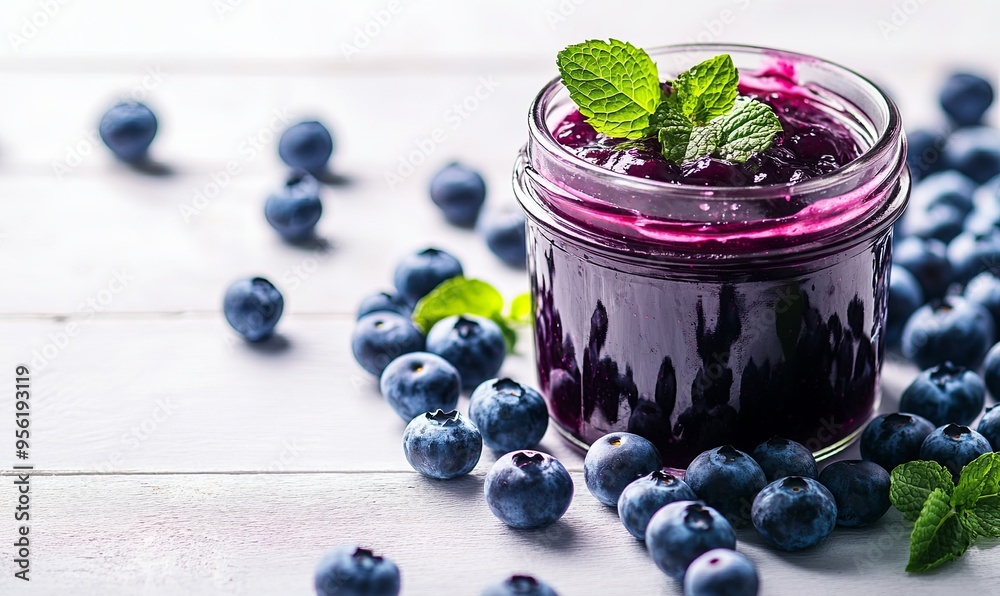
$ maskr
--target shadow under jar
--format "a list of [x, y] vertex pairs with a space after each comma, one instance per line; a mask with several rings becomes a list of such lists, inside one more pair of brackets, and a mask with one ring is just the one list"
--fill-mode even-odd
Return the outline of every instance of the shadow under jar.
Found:
[[700, 186], [647, 179], [605, 169], [582, 159], [557, 141], [553, 132], [577, 108], [558, 79], [545, 86], [529, 109], [529, 141], [518, 157], [514, 174], [515, 192], [526, 214], [538, 381], [554, 421], [565, 436], [582, 448], [608, 432], [628, 430], [655, 442], [667, 466], [683, 468], [701, 451], [726, 443], [746, 451], [775, 435], [802, 442], [820, 457], [836, 453], [856, 437], [879, 403], [892, 225], [908, 202], [909, 176], [904, 164], [905, 144], [896, 106], [870, 82], [849, 70], [809, 56], [748, 46], [688, 45], [651, 50], [662, 80], [714, 55], [729, 53], [741, 72], [741, 86], [750, 82], [758, 93], [793, 97], [832, 118], [852, 135], [861, 155], [838, 169], [800, 182], [751, 186]]

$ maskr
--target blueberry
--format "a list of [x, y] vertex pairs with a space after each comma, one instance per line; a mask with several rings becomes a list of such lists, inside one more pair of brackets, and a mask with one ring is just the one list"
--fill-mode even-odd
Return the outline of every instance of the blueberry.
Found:
[[447, 317], [435, 324], [430, 331], [427, 338], [427, 350], [441, 356], [453, 364], [461, 376], [463, 389], [471, 391], [488, 379], [495, 377], [502, 366], [506, 353], [506, 344], [501, 331], [497, 324], [487, 318], [471, 315]]
[[645, 539], [647, 549], [655, 564], [665, 573], [675, 579], [682, 579], [691, 562], [706, 552], [715, 549], [735, 549], [736, 539], [734, 530], [730, 523], [716, 510], [699, 502], [691, 501], [676, 501], [665, 506], [655, 513], [650, 520], [646, 530]]
[[427, 352], [411, 352], [400, 356], [393, 360], [385, 368], [380, 377], [380, 390], [392, 409], [407, 423], [420, 414], [437, 410], [451, 411], [457, 406], [461, 387], [460, 375], [453, 366], [441, 357]]
[[288, 166], [305, 170], [312, 173], [322, 173], [326, 168], [327, 163], [333, 152], [333, 139], [328, 129], [321, 123], [317, 121], [303, 121], [295, 124], [287, 128], [282, 134], [279, 141], [278, 150], [279, 156]]
[[511, 451], [527, 449], [537, 445], [546, 432], [548, 424], [548, 412], [544, 400], [536, 390], [518, 383], [508, 378], [486, 380], [476, 388], [470, 397], [469, 416], [482, 434], [484, 443], [493, 450], [505, 453]]
[[[990, 395], [996, 400], [1000, 400], [1000, 344], [996, 344], [990, 349], [985, 359], [983, 369], [984, 383]], [[1000, 444], [996, 447], [1000, 448]]]
[[921, 372], [902, 394], [899, 405], [900, 410], [917, 414], [937, 426], [953, 422], [961, 424], [969, 424], [981, 413], [985, 400], [986, 389], [982, 379], [973, 371], [946, 362]]
[[951, 423], [937, 428], [925, 439], [921, 446], [920, 459], [936, 461], [949, 470], [957, 482], [963, 467], [981, 455], [992, 451], [992, 447], [985, 437], [967, 426]]
[[992, 229], [1000, 227], [1000, 174], [977, 188], [973, 196], [974, 208], [965, 221], [967, 231], [973, 234], [988, 234]]
[[489, 213], [480, 221], [479, 228], [485, 238], [488, 248], [501, 260], [509, 266], [523, 268], [526, 264], [526, 233], [524, 212], [519, 207], [505, 211]]
[[919, 308], [911, 317], [904, 328], [902, 340], [902, 352], [922, 370], [949, 361], [957, 365], [974, 369], [979, 367], [994, 340], [994, 326], [992, 318], [987, 310], [958, 296], [951, 296], [933, 301]]
[[491, 586], [482, 592], [482, 596], [558, 596], [554, 589], [530, 575], [513, 575], [502, 582]]
[[458, 412], [453, 410], [446, 412], [439, 409], [414, 417], [408, 424], [403, 435], [404, 455], [412, 467], [422, 475], [437, 479], [450, 479], [467, 474], [474, 468], [480, 459], [483, 442], [479, 430]]
[[269, 224], [287, 241], [296, 242], [313, 236], [315, 227], [322, 214], [322, 205], [319, 195], [319, 183], [305, 171], [298, 170], [291, 173], [283, 186], [269, 196], [265, 203], [265, 217]]
[[225, 294], [223, 305], [225, 318], [235, 331], [248, 341], [255, 342], [264, 340], [270, 337], [283, 311], [284, 300], [281, 294], [270, 281], [261, 277], [254, 277], [238, 280], [231, 284]]
[[891, 413], [881, 415], [873, 419], [866, 427], [861, 436], [860, 447], [861, 456], [866, 460], [871, 461], [890, 471], [899, 465], [920, 458], [920, 448], [925, 438], [934, 431], [934, 425], [918, 415], [903, 413]]
[[445, 251], [434, 248], [428, 248], [403, 258], [396, 267], [394, 275], [394, 284], [399, 294], [413, 304], [440, 284], [446, 280], [463, 275], [463, 268], [459, 261], [453, 256]]
[[662, 461], [658, 450], [651, 442], [641, 436], [625, 432], [616, 432], [604, 435], [592, 443], [585, 457], [584, 464], [584, 478], [588, 489], [596, 499], [607, 506], [616, 506], [623, 491], [630, 482], [662, 468]]
[[995, 328], [1000, 328], [1000, 279], [990, 272], [984, 272], [975, 276], [966, 286], [963, 293], [964, 297], [971, 302], [983, 306], [992, 316]]
[[945, 137], [938, 132], [925, 129], [918, 129], [906, 134], [907, 150], [906, 161], [914, 178], [918, 180], [938, 171], [943, 167], [943, 158], [942, 154], [946, 141]]
[[451, 163], [435, 174], [430, 183], [430, 197], [443, 213], [447, 221], [453, 224], [470, 228], [475, 223], [486, 197], [486, 185], [481, 175], [476, 171], [464, 165], [457, 163]]
[[102, 140], [117, 158], [128, 163], [138, 163], [146, 159], [148, 149], [154, 139], [158, 126], [156, 117], [146, 105], [136, 102], [123, 102], [113, 105], [103, 116], [99, 125], [99, 134]]
[[938, 240], [945, 243], [949, 242], [963, 232], [966, 215], [956, 206], [944, 203], [936, 203], [925, 206], [911, 205], [906, 211], [899, 228], [902, 234], [918, 238]]
[[973, 198], [977, 185], [965, 175], [953, 170], [946, 170], [929, 176], [914, 187], [909, 208], [916, 206], [924, 208], [934, 205], [949, 205], [955, 207], [964, 215], [968, 215], [974, 208]]
[[942, 109], [952, 122], [959, 126], [969, 126], [977, 124], [981, 121], [984, 114], [994, 100], [994, 92], [990, 83], [981, 77], [970, 73], [954, 73], [945, 82], [939, 94], [939, 101]]
[[757, 596], [759, 587], [759, 577], [755, 565], [747, 557], [736, 551], [727, 549], [714, 549], [704, 553], [691, 563], [685, 575], [683, 584], [685, 596]]
[[767, 483], [765, 473], [752, 457], [728, 445], [702, 452], [691, 462], [686, 471], [685, 480], [701, 499], [724, 515], [734, 527], [745, 527], [750, 519], [750, 507], [756, 495]]
[[893, 248], [893, 264], [909, 271], [916, 279], [920, 285], [925, 299], [939, 298], [945, 296], [952, 281], [953, 274], [952, 264], [947, 255], [947, 249], [944, 243], [934, 239], [925, 239], [910, 237], [899, 241]]
[[755, 498], [752, 507], [752, 519], [754, 527], [765, 542], [783, 551], [797, 551], [817, 545], [831, 533], [837, 522], [837, 507], [833, 496], [830, 491], [815, 479], [792, 476], [769, 483]]
[[988, 127], [972, 127], [958, 130], [951, 135], [946, 146], [944, 155], [947, 165], [971, 178], [977, 184], [982, 184], [1000, 173], [1000, 130]]
[[757, 446], [751, 454], [764, 473], [767, 483], [788, 476], [800, 476], [815, 478], [819, 475], [816, 461], [810, 450], [801, 444], [779, 437], [773, 437], [767, 441]]
[[362, 300], [358, 308], [357, 315], [357, 319], [371, 313], [387, 311], [396, 313], [408, 318], [412, 315], [412, 309], [407, 301], [397, 294], [391, 292], [383, 291], [369, 295]]
[[396, 596], [400, 590], [400, 573], [396, 565], [388, 559], [374, 554], [371, 550], [351, 546], [337, 548], [327, 553], [321, 560], [316, 570], [314, 584], [317, 596]]
[[656, 470], [629, 483], [622, 492], [618, 502], [618, 511], [620, 519], [627, 530], [637, 539], [644, 540], [646, 529], [651, 518], [661, 508], [676, 501], [697, 501], [697, 496], [685, 482], [678, 477], [666, 472]]
[[[947, 246], [947, 257], [951, 264], [953, 281], [964, 285], [981, 272], [995, 270], [1000, 264], [1000, 228], [994, 227], [971, 227], [952, 240]], [[974, 224], [975, 215], [968, 220]]]
[[886, 325], [886, 342], [891, 346], [899, 345], [905, 323], [914, 312], [924, 303], [923, 292], [921, 287], [914, 276], [906, 269], [892, 264], [890, 271], [888, 291], [888, 303]]
[[401, 355], [423, 350], [425, 346], [424, 335], [409, 318], [390, 312], [375, 312], [364, 316], [358, 320], [352, 336], [352, 349], [355, 359], [365, 370], [374, 375], [380, 376], [389, 363]]
[[981, 419], [977, 428], [977, 432], [983, 436], [990, 444], [994, 451], [1000, 451], [1000, 407], [996, 406], [987, 407], [986, 413]]
[[820, 483], [828, 489], [834, 498], [837, 510], [837, 524], [846, 527], [862, 527], [873, 523], [882, 517], [888, 510], [891, 504], [889, 496], [890, 482], [890, 475], [884, 468], [870, 461], [854, 460], [833, 462], [824, 468], [818, 479]]
[[532, 528], [546, 526], [556, 521], [566, 512], [572, 500], [574, 489], [572, 478], [561, 463], [550, 455], [534, 451], [514, 451], [506, 454], [498, 459], [486, 476], [484, 488], [487, 503], [494, 515], [505, 524], [517, 528]]

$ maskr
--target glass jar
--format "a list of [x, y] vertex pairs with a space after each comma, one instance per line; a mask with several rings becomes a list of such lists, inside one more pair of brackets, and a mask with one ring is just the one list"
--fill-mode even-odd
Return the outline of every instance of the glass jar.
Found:
[[659, 447], [668, 466], [683, 468], [700, 451], [727, 443], [746, 451], [775, 435], [802, 442], [821, 458], [847, 446], [870, 418], [879, 403], [892, 225], [906, 206], [910, 186], [899, 114], [890, 100], [870, 82], [845, 68], [807, 56], [755, 47], [720, 45], [667, 46], [650, 51], [664, 80], [718, 53], [729, 53], [742, 73], [782, 72], [797, 81], [795, 89], [849, 128], [864, 152], [861, 156], [834, 172], [798, 183], [737, 188], [677, 185], [628, 176], [592, 165], [561, 147], [550, 131], [576, 108], [559, 79], [547, 84], [530, 107], [528, 143], [519, 155], [514, 172], [515, 193], [526, 212], [538, 382], [554, 421], [566, 437], [582, 448], [609, 431], [630, 431], [646, 437]]

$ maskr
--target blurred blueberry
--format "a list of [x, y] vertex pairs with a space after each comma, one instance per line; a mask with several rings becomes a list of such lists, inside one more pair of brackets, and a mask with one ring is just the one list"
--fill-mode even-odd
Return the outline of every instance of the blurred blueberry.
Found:
[[1000, 227], [1000, 174], [978, 187], [973, 195], [974, 209], [966, 219], [966, 230], [972, 233], [979, 234], [988, 233], [991, 229]]
[[919, 416], [907, 413], [890, 413], [877, 416], [867, 425], [862, 434], [860, 444], [861, 458], [875, 463], [889, 471], [901, 464], [920, 459], [920, 448], [923, 442], [934, 430], [933, 424]]
[[[1000, 342], [989, 350], [984, 361], [983, 372], [984, 382], [989, 393], [995, 400], [1000, 400]], [[995, 447], [1000, 448], [1000, 444]]]
[[321, 559], [315, 572], [314, 586], [317, 596], [395, 596], [399, 594], [401, 581], [398, 567], [388, 559], [374, 554], [371, 550], [351, 546], [338, 548], [329, 552]]
[[444, 281], [464, 274], [461, 263], [454, 256], [447, 252], [436, 248], [427, 248], [406, 256], [398, 263], [394, 273], [394, 284], [399, 294], [414, 304]]
[[896, 265], [891, 265], [888, 292], [888, 304], [886, 326], [886, 341], [889, 346], [899, 346], [904, 326], [909, 317], [924, 303], [923, 292], [921, 287], [914, 276], [906, 269]]
[[128, 163], [142, 162], [146, 158], [148, 149], [156, 135], [158, 124], [154, 113], [144, 104], [137, 102], [120, 102], [111, 107], [102, 117], [99, 126], [99, 134], [101, 139], [117, 158]]
[[969, 424], [981, 413], [985, 400], [986, 389], [982, 379], [973, 371], [946, 362], [921, 372], [902, 394], [899, 406], [901, 411], [913, 413], [926, 419], [937, 427], [952, 422], [963, 424]]
[[926, 438], [921, 446], [920, 459], [936, 461], [953, 473], [953, 477], [957, 481], [963, 467], [981, 455], [992, 451], [992, 447], [985, 437], [967, 426], [956, 424], [948, 424], [939, 427]]
[[488, 247], [497, 257], [509, 266], [523, 268], [526, 264], [526, 233], [524, 213], [519, 207], [495, 212], [487, 212], [480, 221], [478, 226], [486, 241]]
[[479, 385], [472, 393], [469, 404], [469, 417], [482, 433], [484, 443], [493, 450], [504, 453], [534, 447], [543, 438], [548, 426], [548, 410], [542, 396], [535, 390], [507, 378], [488, 380]]
[[746, 556], [736, 551], [727, 549], [714, 549], [704, 553], [690, 564], [684, 578], [683, 584], [685, 596], [757, 596], [759, 587], [759, 579], [756, 567]]
[[558, 596], [556, 592], [551, 587], [530, 575], [513, 575], [502, 582], [488, 587], [482, 594], [482, 596]]
[[877, 464], [869, 461], [855, 460], [843, 460], [826, 465], [818, 479], [833, 495], [837, 509], [837, 524], [844, 527], [861, 527], [869, 525], [881, 518], [891, 506], [889, 494], [890, 486], [890, 473]]
[[584, 479], [588, 489], [597, 500], [606, 505], [613, 506], [617, 505], [622, 492], [629, 483], [662, 467], [661, 457], [656, 447], [648, 440], [635, 434], [624, 432], [613, 432], [605, 435], [594, 441], [587, 452], [584, 462]]
[[1000, 130], [989, 127], [977, 127], [959, 129], [951, 135], [945, 148], [945, 159], [948, 166], [964, 174], [970, 178], [977, 184], [982, 184], [1000, 173]]
[[461, 376], [463, 389], [469, 391], [473, 390], [482, 383], [496, 376], [502, 365], [506, 355], [506, 344], [501, 331], [496, 323], [486, 318], [472, 315], [446, 317], [435, 324], [428, 334], [427, 341], [427, 350], [441, 356], [453, 364]]
[[934, 203], [926, 206], [912, 205], [908, 207], [900, 224], [899, 231], [906, 236], [911, 236], [924, 239], [932, 239], [947, 243], [964, 231], [966, 216], [957, 206], [945, 203]]
[[515, 528], [532, 528], [546, 526], [558, 520], [570, 506], [574, 490], [572, 478], [561, 463], [550, 455], [534, 451], [513, 451], [499, 458], [486, 476], [484, 487], [487, 504], [495, 516], [504, 523]]
[[749, 523], [751, 505], [755, 497], [767, 482], [764, 472], [754, 459], [747, 454], [728, 445], [702, 452], [689, 463], [685, 476], [685, 481], [704, 502], [718, 510], [735, 528], [744, 527]]
[[752, 519], [754, 527], [765, 542], [783, 551], [797, 551], [817, 545], [831, 533], [837, 523], [837, 507], [833, 496], [828, 489], [814, 479], [794, 476], [790, 476], [770, 483], [759, 492], [752, 504]]
[[992, 318], [986, 309], [959, 296], [951, 296], [933, 301], [919, 308], [911, 317], [904, 328], [902, 343], [903, 354], [923, 370], [949, 361], [959, 366], [976, 369], [981, 365], [987, 352], [994, 342], [994, 326]]
[[270, 194], [265, 203], [265, 217], [269, 224], [285, 239], [291, 242], [299, 241], [313, 236], [315, 227], [322, 214], [322, 203], [319, 196], [319, 183], [310, 175], [301, 169], [291, 173], [282, 187]]
[[941, 89], [939, 96], [939, 102], [942, 109], [951, 121], [958, 126], [971, 126], [981, 122], [984, 114], [994, 100], [994, 92], [990, 83], [981, 77], [970, 73], [959, 72], [951, 75], [945, 82]]
[[692, 561], [704, 553], [714, 549], [735, 549], [736, 539], [734, 529], [724, 516], [714, 509], [700, 502], [690, 501], [676, 501], [665, 506], [655, 513], [648, 523], [645, 537], [646, 547], [655, 564], [665, 573], [674, 579], [681, 580]]
[[456, 163], [451, 163], [438, 172], [432, 179], [430, 185], [430, 195], [432, 200], [439, 208], [450, 223], [465, 227], [470, 227], [474, 225], [486, 196], [486, 185], [481, 175], [476, 171], [462, 164]]
[[380, 377], [380, 390], [390, 406], [405, 422], [411, 421], [414, 417], [440, 409], [448, 412], [454, 409], [457, 405], [461, 389], [461, 382], [459, 374], [453, 366], [441, 357], [427, 352], [410, 352], [397, 357], [386, 366]]
[[817, 462], [809, 449], [799, 443], [775, 436], [755, 448], [751, 455], [764, 472], [767, 481], [770, 482], [786, 476], [803, 476], [815, 479], [818, 475]]
[[985, 308], [991, 314], [996, 328], [1000, 328], [1000, 279], [990, 272], [984, 272], [975, 276], [966, 286], [964, 293], [964, 297], [972, 303], [978, 304]]
[[409, 318], [412, 314], [412, 309], [407, 301], [397, 294], [385, 291], [380, 291], [365, 297], [359, 305], [357, 313], [357, 318], [375, 312], [387, 311], [396, 313]]
[[981, 272], [986, 271], [1000, 271], [1000, 228], [992, 227], [985, 228], [968, 229], [950, 242], [947, 249], [947, 256], [952, 265], [954, 281], [964, 285]]
[[941, 170], [943, 166], [943, 149], [946, 143], [946, 138], [938, 132], [926, 129], [918, 129], [906, 133], [907, 147], [906, 161], [915, 180], [919, 180]]
[[659, 509], [672, 502], [685, 500], [690, 501], [697, 500], [697, 496], [684, 481], [670, 473], [656, 470], [629, 483], [625, 488], [618, 501], [618, 511], [620, 519], [627, 530], [637, 539], [644, 540], [646, 529], [651, 518]]
[[910, 237], [901, 239], [894, 247], [892, 259], [894, 264], [907, 270], [914, 276], [920, 285], [923, 293], [924, 299], [928, 300], [945, 296], [953, 280], [952, 263], [948, 260], [946, 245], [938, 240]]
[[908, 208], [915, 206], [924, 207], [943, 204], [955, 207], [964, 215], [968, 215], [974, 208], [973, 198], [977, 185], [965, 175], [953, 170], [946, 170], [929, 176], [914, 187], [911, 196], [911, 204]]
[[362, 316], [356, 323], [351, 342], [353, 355], [362, 368], [376, 376], [380, 376], [388, 364], [401, 355], [423, 350], [425, 346], [425, 336], [409, 317], [405, 317], [393, 312], [381, 311]]
[[333, 139], [328, 129], [321, 123], [317, 121], [303, 121], [290, 126], [284, 131], [279, 140], [278, 149], [279, 156], [288, 166], [305, 170], [312, 173], [321, 173], [326, 169], [327, 163], [332, 154], [334, 146]]
[[469, 473], [479, 461], [482, 450], [482, 438], [476, 427], [455, 410], [445, 412], [439, 409], [416, 416], [407, 425], [403, 435], [404, 454], [408, 462], [416, 471], [425, 476], [437, 479], [452, 479]]
[[996, 406], [992, 406], [987, 409], [986, 413], [980, 421], [977, 430], [990, 444], [994, 451], [1000, 451], [1000, 407]]
[[225, 294], [223, 308], [225, 318], [232, 328], [248, 341], [253, 342], [261, 341], [270, 337], [282, 314], [284, 302], [281, 294], [270, 281], [261, 277], [254, 277], [238, 280], [230, 285]]

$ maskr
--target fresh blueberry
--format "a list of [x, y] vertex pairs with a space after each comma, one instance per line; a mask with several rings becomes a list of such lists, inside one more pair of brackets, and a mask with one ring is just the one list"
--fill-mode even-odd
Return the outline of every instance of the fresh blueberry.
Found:
[[502, 582], [488, 587], [482, 594], [482, 596], [558, 596], [554, 589], [532, 576], [528, 575], [513, 575]]
[[945, 82], [939, 94], [939, 100], [941, 107], [950, 120], [958, 126], [972, 126], [981, 122], [984, 114], [994, 100], [994, 92], [990, 82], [972, 73], [953, 73]]
[[1000, 407], [996, 406], [987, 407], [986, 413], [981, 419], [977, 428], [977, 432], [983, 436], [990, 444], [994, 451], [1000, 451]]
[[947, 248], [947, 257], [951, 264], [953, 281], [964, 285], [981, 272], [995, 270], [1000, 264], [1000, 228], [992, 226], [986, 226], [978, 227], [973, 225], [976, 219], [975, 215], [969, 218], [969, 228], [950, 242]]
[[566, 512], [572, 500], [574, 489], [572, 478], [560, 462], [548, 454], [526, 450], [510, 452], [499, 458], [486, 476], [484, 488], [487, 503], [494, 515], [505, 524], [517, 528], [534, 528], [548, 525], [556, 521]]
[[983, 126], [959, 129], [951, 135], [945, 148], [945, 160], [950, 167], [964, 174], [970, 178], [977, 184], [982, 184], [1000, 173], [1000, 130]]
[[908, 209], [914, 206], [924, 208], [934, 205], [944, 204], [956, 207], [963, 215], [968, 215], [974, 208], [973, 198], [977, 185], [965, 175], [953, 170], [946, 170], [929, 176], [914, 187], [911, 197], [911, 203]]
[[479, 430], [458, 412], [453, 410], [446, 412], [439, 409], [414, 417], [408, 424], [403, 435], [403, 446], [406, 459], [414, 469], [422, 475], [437, 479], [450, 479], [467, 474], [475, 467], [481, 456], [483, 442]]
[[[983, 372], [985, 386], [994, 400], [1000, 400], [1000, 344], [996, 344], [990, 349], [984, 361]], [[1000, 448], [1000, 444], [996, 447]]]
[[444, 215], [447, 221], [458, 226], [470, 227], [475, 224], [486, 197], [486, 185], [481, 175], [476, 171], [464, 165], [457, 163], [451, 163], [435, 174], [430, 183], [430, 195], [433, 202], [437, 205]]
[[939, 240], [908, 237], [899, 241], [893, 248], [893, 264], [909, 271], [916, 279], [920, 285], [925, 299], [939, 298], [944, 296], [952, 282], [952, 263], [948, 260], [946, 245]]
[[397, 294], [385, 291], [381, 291], [366, 297], [362, 300], [358, 308], [357, 314], [357, 318], [376, 312], [390, 311], [409, 318], [412, 314], [412, 309], [407, 301]]
[[899, 405], [900, 410], [917, 414], [937, 426], [953, 422], [961, 424], [969, 424], [981, 413], [985, 400], [986, 389], [982, 379], [973, 371], [946, 362], [921, 372], [902, 394]]
[[767, 483], [788, 476], [800, 476], [815, 478], [819, 475], [816, 461], [810, 450], [801, 444], [776, 436], [757, 446], [751, 454], [764, 473]]
[[922, 370], [949, 361], [957, 365], [975, 369], [979, 367], [994, 340], [994, 326], [992, 318], [986, 309], [959, 296], [949, 296], [940, 300], [935, 300], [919, 308], [911, 317], [904, 328], [902, 340], [903, 355], [910, 359]]
[[724, 515], [734, 527], [745, 527], [750, 520], [750, 509], [756, 495], [767, 483], [765, 473], [751, 456], [728, 445], [702, 452], [691, 462], [686, 471], [685, 480], [701, 499]]
[[890, 471], [899, 465], [920, 458], [920, 447], [925, 439], [934, 431], [934, 425], [920, 416], [904, 413], [891, 413], [881, 415], [873, 419], [866, 427], [861, 436], [860, 447], [861, 456], [866, 460], [871, 461]]
[[369, 550], [352, 546], [331, 550], [322, 558], [316, 570], [314, 584], [317, 596], [395, 596], [399, 594], [401, 581], [398, 567], [387, 558], [375, 555]]
[[497, 324], [487, 318], [471, 315], [447, 317], [435, 324], [430, 331], [427, 338], [427, 349], [451, 362], [459, 372], [464, 390], [471, 391], [487, 380], [496, 376], [502, 366], [506, 353], [506, 344], [501, 331]]
[[618, 502], [618, 514], [625, 528], [637, 539], [644, 540], [646, 529], [651, 518], [661, 508], [676, 501], [692, 501], [697, 500], [696, 494], [682, 479], [667, 472], [656, 470], [629, 483], [622, 492]]
[[924, 303], [923, 292], [921, 287], [914, 276], [906, 269], [893, 264], [890, 269], [890, 274], [888, 290], [888, 301], [886, 325], [886, 339], [889, 346], [899, 346], [905, 324], [911, 315]]
[[906, 134], [906, 138], [908, 147], [906, 161], [915, 180], [919, 180], [939, 171], [943, 166], [942, 152], [947, 140], [943, 135], [935, 131], [924, 129], [918, 129]]
[[535, 390], [507, 378], [486, 380], [474, 390], [470, 398], [469, 409], [469, 417], [482, 433], [484, 443], [493, 450], [505, 453], [511, 451], [528, 449], [537, 445], [546, 432], [548, 424], [548, 413], [546, 404], [540, 394]]
[[392, 312], [385, 311], [368, 314], [358, 320], [352, 336], [352, 351], [357, 362], [367, 371], [376, 376], [380, 376], [389, 363], [401, 355], [423, 350], [425, 346], [424, 335], [411, 319]]
[[757, 596], [759, 587], [759, 577], [755, 565], [745, 556], [737, 551], [726, 549], [713, 549], [701, 555], [690, 564], [685, 575], [683, 584], [685, 596]]
[[617, 432], [607, 434], [594, 441], [587, 452], [584, 462], [584, 478], [588, 489], [596, 499], [607, 506], [616, 506], [623, 491], [628, 484], [639, 478], [662, 468], [662, 461], [658, 450], [651, 442], [641, 436], [625, 432]]
[[646, 530], [645, 539], [647, 549], [655, 564], [665, 573], [675, 579], [682, 579], [691, 562], [706, 552], [715, 549], [735, 549], [736, 539], [733, 527], [718, 511], [700, 502], [690, 501], [676, 501], [665, 506], [655, 513], [650, 520]]
[[956, 206], [945, 203], [934, 203], [926, 206], [912, 205], [908, 207], [899, 228], [903, 235], [924, 239], [934, 239], [946, 244], [963, 232], [966, 215]]
[[451, 411], [457, 406], [461, 387], [460, 375], [451, 364], [437, 355], [425, 352], [410, 352], [402, 355], [393, 360], [385, 368], [380, 377], [380, 390], [392, 409], [407, 423], [420, 414], [437, 410]]
[[238, 280], [230, 285], [225, 294], [223, 306], [224, 315], [229, 324], [245, 339], [252, 342], [262, 341], [270, 337], [283, 311], [284, 302], [281, 294], [270, 281], [261, 277], [254, 277]]
[[973, 234], [988, 234], [993, 228], [1000, 228], [1000, 174], [977, 188], [973, 196], [974, 208], [966, 220], [966, 230]]
[[964, 297], [971, 302], [983, 306], [992, 316], [995, 328], [1000, 328], [1000, 279], [990, 272], [984, 272], [975, 276], [966, 286], [963, 293]]
[[428, 248], [403, 258], [396, 267], [394, 275], [394, 284], [399, 294], [413, 304], [443, 282], [452, 278], [463, 275], [463, 268], [459, 261], [453, 256], [445, 251], [434, 248]]
[[136, 102], [122, 102], [111, 107], [103, 116], [99, 125], [99, 134], [102, 140], [117, 158], [128, 163], [140, 163], [146, 158], [148, 149], [156, 134], [158, 125], [155, 115], [146, 105]]
[[817, 545], [831, 533], [837, 522], [837, 508], [835, 500], [830, 491], [815, 479], [792, 476], [769, 483], [755, 498], [752, 507], [752, 519], [754, 527], [765, 542], [783, 551], [797, 551]]
[[315, 121], [303, 121], [295, 124], [287, 128], [280, 137], [278, 148], [279, 156], [288, 166], [305, 170], [312, 173], [320, 173], [324, 171], [334, 148], [333, 139], [329, 131], [322, 123]]
[[524, 212], [519, 207], [496, 212], [490, 212], [480, 221], [479, 226], [489, 248], [497, 257], [509, 266], [523, 268], [526, 264], [526, 233]]
[[315, 227], [322, 214], [322, 205], [319, 195], [319, 182], [305, 171], [298, 170], [291, 173], [282, 187], [270, 195], [265, 203], [265, 216], [270, 225], [287, 241], [296, 242], [313, 236]]
[[951, 423], [937, 428], [926, 438], [921, 446], [920, 459], [935, 461], [950, 470], [957, 482], [963, 467], [981, 455], [992, 451], [992, 447], [986, 438], [978, 432], [962, 425]]
[[832, 463], [824, 468], [818, 479], [820, 483], [828, 489], [834, 498], [837, 510], [837, 524], [846, 527], [863, 527], [875, 522], [887, 512], [891, 504], [889, 496], [890, 482], [890, 475], [884, 468], [870, 461], [854, 460], [846, 460]]

